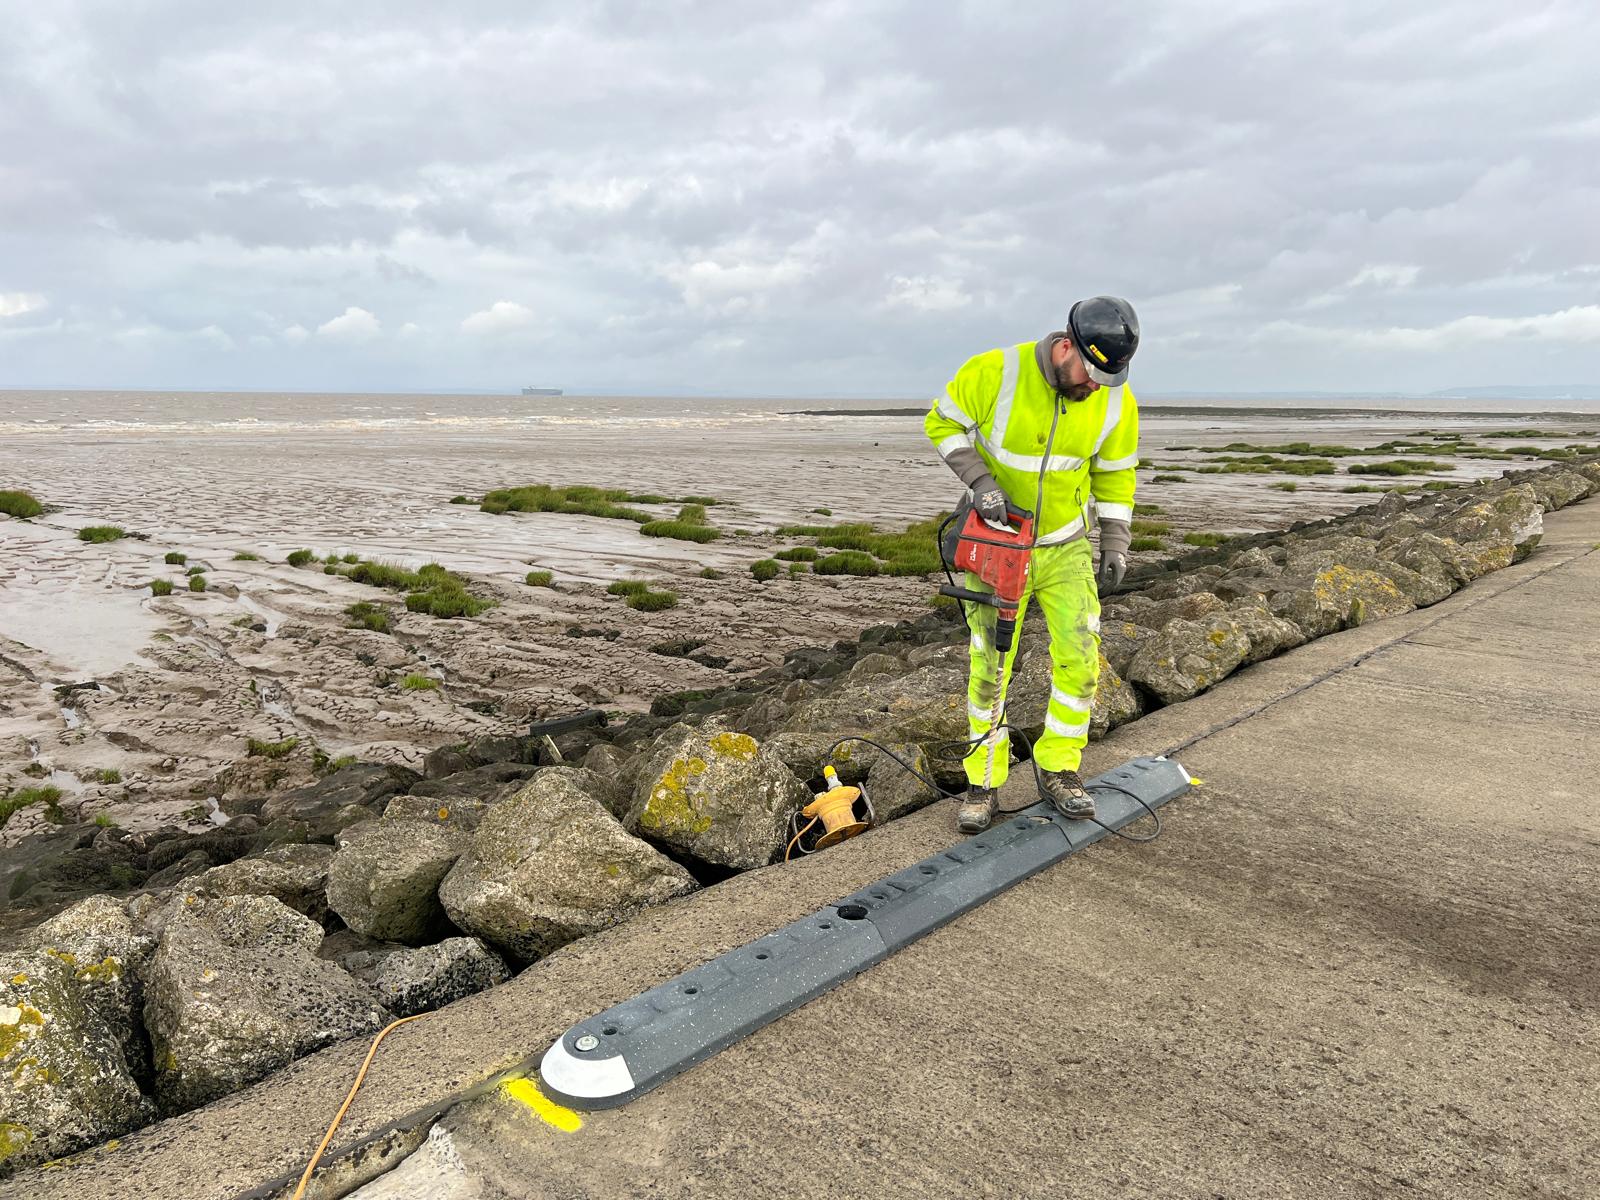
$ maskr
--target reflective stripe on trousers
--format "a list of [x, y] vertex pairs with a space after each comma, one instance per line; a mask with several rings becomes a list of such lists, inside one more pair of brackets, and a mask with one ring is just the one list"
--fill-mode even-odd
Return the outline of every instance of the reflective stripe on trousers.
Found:
[[[1088, 737], [1092, 703], [1099, 674], [1100, 610], [1094, 581], [1092, 548], [1085, 538], [1062, 545], [1035, 547], [1013, 646], [1003, 665], [1003, 677], [1009, 681], [1029, 602], [1035, 600], [1043, 610], [1049, 631], [1050, 681], [1042, 732], [1034, 746], [1035, 760], [1043, 770], [1076, 769]], [[976, 631], [971, 641], [968, 705], [970, 735], [975, 738], [990, 732], [988, 720], [1002, 676], [996, 673], [993, 634], [997, 613], [990, 605], [968, 605], [966, 612]], [[1035, 713], [1040, 696], [1016, 694], [1007, 684], [1006, 708], [1013, 725], [1019, 712]], [[1009, 755], [1006, 731], [1001, 731], [990, 780], [996, 788], [1006, 780]], [[981, 783], [988, 749], [982, 744], [963, 761], [969, 782]], [[991, 590], [975, 576], [968, 573], [965, 586], [978, 592]]]

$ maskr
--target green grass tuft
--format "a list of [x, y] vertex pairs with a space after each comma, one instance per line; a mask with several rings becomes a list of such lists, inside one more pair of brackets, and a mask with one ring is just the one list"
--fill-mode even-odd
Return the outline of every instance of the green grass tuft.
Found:
[[759, 582], [764, 582], [776, 577], [780, 571], [780, 563], [775, 559], [770, 558], [757, 561], [750, 566], [752, 576]]
[[206, 591], [208, 584], [203, 574], [192, 574], [188, 580], [188, 588], [193, 593], [202, 593]]
[[817, 559], [813, 566], [814, 573], [824, 575], [848, 575], [868, 577], [882, 573], [878, 561], [870, 554], [862, 550], [846, 549]]
[[473, 503], [464, 495], [458, 494], [449, 500], [449, 504], [454, 504], [463, 505]]
[[164, 562], [168, 565], [176, 565], [181, 566], [187, 564], [187, 558], [186, 554], [175, 551], [165, 553]]
[[1166, 522], [1136, 519], [1131, 522], [1131, 531], [1136, 534], [1161, 535], [1170, 532], [1170, 524]]
[[810, 510], [813, 513], [825, 516], [832, 516], [833, 514], [831, 508], [823, 507], [818, 507]]
[[234, 553], [232, 561], [260, 561], [260, 556], [252, 552], [244, 551]]
[[17, 490], [0, 490], [0, 512], [18, 519], [28, 519], [40, 515], [44, 510], [42, 504], [28, 492]]
[[605, 589], [609, 595], [630, 596], [643, 593], [650, 590], [650, 585], [647, 581], [632, 579], [616, 580]]
[[286, 563], [292, 567], [302, 567], [313, 561], [316, 557], [313, 551], [306, 549], [298, 549], [287, 555]]
[[1152, 482], [1162, 483], [1165, 482], [1187, 482], [1186, 476], [1179, 474], [1158, 474], [1152, 477]]
[[703, 568], [699, 573], [699, 577], [706, 579], [719, 579], [723, 577], [723, 573], [709, 566]]
[[1293, 492], [1297, 490], [1298, 485], [1293, 481], [1276, 481], [1267, 485], [1271, 488], [1278, 490], [1289, 492]]
[[300, 740], [296, 735], [277, 742], [266, 742], [252, 738], [247, 740], [247, 756], [278, 760], [284, 759], [295, 749]]
[[1136, 515], [1159, 515], [1164, 511], [1160, 505], [1152, 503], [1137, 503], [1133, 505], [1133, 510]]
[[107, 525], [85, 527], [80, 529], [77, 534], [77, 539], [84, 542], [100, 544], [113, 542], [121, 539], [127, 535], [127, 531], [120, 527]]
[[424, 675], [413, 673], [403, 677], [400, 682], [401, 687], [406, 690], [419, 691], [439, 690], [440, 685], [439, 681]]
[[627, 596], [626, 605], [632, 609], [648, 612], [660, 611], [674, 607], [678, 604], [679, 598], [675, 592], [665, 590], [661, 591], [647, 590]]
[[[568, 513], [634, 521], [642, 525], [656, 520], [652, 515], [629, 505], [671, 503], [670, 498], [653, 494], [637, 494], [618, 489], [605, 489], [587, 486], [557, 486], [539, 484], [523, 487], [494, 490], [486, 493], [480, 503], [482, 511], [498, 514], [509, 512], [545, 512]], [[682, 502], [703, 505], [716, 503], [713, 498], [692, 497]]]
[[62, 793], [59, 788], [48, 785], [42, 787], [21, 789], [0, 798], [0, 827], [3, 827], [14, 813], [24, 807], [41, 802], [49, 809], [54, 809], [61, 799]]
[[810, 567], [808, 563], [799, 561], [795, 561], [789, 563], [788, 572], [791, 577], [802, 575], [809, 572]]
[[112, 768], [98, 770], [94, 776], [94, 781], [104, 785], [114, 785], [120, 783], [122, 779], [120, 770]]
[[325, 572], [340, 574], [355, 582], [391, 590], [408, 592], [405, 603], [407, 610], [440, 618], [473, 617], [494, 606], [494, 602], [468, 593], [464, 580], [437, 563], [428, 563], [414, 571], [388, 563], [366, 562], [358, 560], [354, 564], [325, 567]]
[[352, 628], [362, 628], [381, 633], [390, 633], [392, 629], [392, 618], [388, 608], [364, 600], [347, 606], [344, 611], [350, 622]]
[[525, 577], [525, 582], [528, 586], [548, 588], [552, 586], [553, 578], [553, 572], [549, 570], [534, 570], [528, 572]]
[[1134, 537], [1130, 544], [1130, 549], [1134, 551], [1157, 550], [1166, 550], [1166, 544], [1160, 537]]
[[206, 568], [202, 566], [196, 566], [187, 568], [186, 575], [192, 577], [197, 575], [201, 575], [205, 573]]
[[700, 543], [716, 540], [721, 537], [720, 531], [705, 525], [680, 520], [651, 521], [641, 525], [640, 532], [645, 536], [669, 538]]
[[174, 590], [172, 582], [164, 579], [155, 579], [150, 581], [149, 586], [153, 596], [170, 596]]
[[796, 562], [810, 562], [815, 561], [819, 554], [815, 547], [803, 546], [779, 551], [774, 556], [777, 560]]
[[1183, 535], [1183, 541], [1187, 544], [1199, 547], [1214, 547], [1230, 539], [1226, 534], [1202, 531], [1193, 531]]

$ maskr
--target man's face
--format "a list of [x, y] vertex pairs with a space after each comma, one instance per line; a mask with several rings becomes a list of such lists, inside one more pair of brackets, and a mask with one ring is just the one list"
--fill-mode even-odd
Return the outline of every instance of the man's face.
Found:
[[1069, 399], [1075, 401], [1086, 399], [1101, 386], [1090, 379], [1075, 345], [1070, 338], [1065, 338], [1056, 344], [1052, 357], [1064, 394]]

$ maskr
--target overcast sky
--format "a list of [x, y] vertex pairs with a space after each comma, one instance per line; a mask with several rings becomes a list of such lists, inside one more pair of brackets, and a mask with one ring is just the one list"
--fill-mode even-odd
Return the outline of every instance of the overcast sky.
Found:
[[1131, 298], [1145, 332], [1132, 379], [1144, 391], [1425, 390], [1458, 385], [1600, 383], [1600, 3], [1432, 0], [1425, 6], [1319, 0], [1129, 0], [1121, 4], [705, 2], [425, 3], [15, 2], [0, 12], [0, 385], [367, 390], [552, 386], [613, 391], [912, 396], [931, 394], [970, 353], [1058, 328], [1072, 299], [1103, 291]]

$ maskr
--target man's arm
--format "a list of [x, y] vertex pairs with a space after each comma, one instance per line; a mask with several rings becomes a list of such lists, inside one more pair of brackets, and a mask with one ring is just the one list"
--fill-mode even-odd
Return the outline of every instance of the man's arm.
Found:
[[1100, 528], [1101, 576], [1102, 586], [1116, 586], [1120, 581], [1130, 543], [1135, 487], [1135, 471], [1138, 461], [1138, 417], [1136, 401], [1130, 388], [1121, 388], [1121, 410], [1107, 414], [1108, 427], [1090, 463], [1090, 491], [1095, 500]]
[[925, 419], [925, 432], [945, 462], [965, 486], [981, 492], [978, 486], [990, 473], [975, 447], [976, 431], [990, 419], [999, 387], [1002, 368], [1001, 352], [993, 351], [969, 359], [947, 386], [944, 393], [935, 399]]

